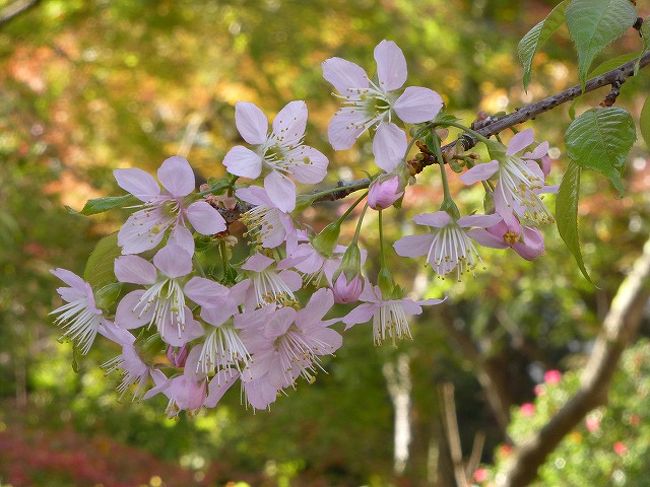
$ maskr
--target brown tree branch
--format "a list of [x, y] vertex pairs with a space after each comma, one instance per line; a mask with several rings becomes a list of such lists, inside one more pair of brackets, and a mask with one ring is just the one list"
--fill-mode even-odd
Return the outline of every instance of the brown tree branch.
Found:
[[637, 330], [650, 295], [650, 239], [645, 243], [642, 255], [636, 260], [630, 273], [621, 284], [612, 302], [612, 306], [604, 320], [603, 325], [581, 377], [581, 387], [547, 423], [534, 436], [515, 448], [512, 458], [506, 468], [500, 487], [515, 487], [527, 485], [536, 478], [538, 469], [549, 455], [569, 432], [584, 418], [589, 411], [606, 403], [611, 380], [623, 352], [630, 342]]
[[5, 7], [0, 13], [0, 27], [8, 23], [15, 18], [31, 9], [39, 4], [41, 0], [18, 0]]

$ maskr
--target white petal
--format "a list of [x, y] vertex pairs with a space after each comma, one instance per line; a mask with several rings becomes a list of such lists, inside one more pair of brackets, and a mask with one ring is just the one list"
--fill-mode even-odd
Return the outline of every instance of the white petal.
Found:
[[375, 48], [374, 53], [374, 57], [377, 64], [377, 73], [380, 87], [385, 91], [390, 91], [398, 89], [405, 83], [407, 76], [407, 69], [405, 57], [401, 49], [392, 41], [382, 40]]
[[235, 107], [235, 117], [237, 129], [244, 140], [251, 145], [261, 145], [266, 141], [268, 129], [268, 121], [262, 110], [258, 108], [255, 104], [248, 102], [238, 102]]

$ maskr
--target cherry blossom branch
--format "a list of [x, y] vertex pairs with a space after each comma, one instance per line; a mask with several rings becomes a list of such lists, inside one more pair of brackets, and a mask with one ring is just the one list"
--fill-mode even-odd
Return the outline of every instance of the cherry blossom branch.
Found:
[[[633, 60], [592, 79], [586, 82], [584, 93], [579, 85], [574, 86], [559, 93], [547, 97], [537, 102], [526, 105], [507, 115], [497, 118], [489, 117], [474, 124], [472, 128], [479, 134], [488, 137], [498, 134], [503, 131], [532, 119], [541, 114], [551, 110], [584, 94], [598, 89], [605, 86], [620, 86], [628, 78], [635, 75], [636, 70], [646, 67], [650, 62], [650, 53], [647, 53], [638, 60]], [[370, 177], [348, 182], [339, 182], [336, 187], [314, 193], [316, 197], [313, 202], [332, 201], [342, 199], [359, 190], [368, 188], [372, 180]], [[447, 144], [442, 147], [443, 154], [447, 154], [455, 148], [459, 140], [467, 151], [476, 145], [477, 137], [465, 132], [452, 143]], [[240, 203], [234, 209], [219, 209], [222, 215], [229, 224], [238, 219], [240, 214], [250, 209], [249, 205]], [[427, 159], [411, 166], [415, 175], [436, 161]]]
[[497, 484], [501, 487], [515, 487], [527, 485], [535, 479], [538, 469], [566, 435], [582, 421], [588, 412], [606, 403], [611, 380], [621, 356], [635, 334], [642, 318], [650, 295], [650, 239], [645, 243], [642, 255], [636, 260], [630, 273], [621, 284], [612, 302], [612, 306], [604, 320], [603, 325], [581, 377], [581, 387], [547, 423], [531, 438], [516, 447], [502, 480]]
[[41, 0], [17, 0], [4, 8], [0, 13], [0, 26], [4, 25], [8, 23], [15, 18], [26, 12], [39, 4]]

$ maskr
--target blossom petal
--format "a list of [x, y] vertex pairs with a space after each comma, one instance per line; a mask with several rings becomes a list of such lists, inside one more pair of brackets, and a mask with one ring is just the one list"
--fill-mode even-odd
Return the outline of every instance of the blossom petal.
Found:
[[369, 118], [358, 110], [354, 111], [340, 109], [334, 116], [330, 122], [328, 128], [328, 139], [334, 150], [345, 150], [351, 148], [354, 143], [357, 139], [366, 129], [365, 125]]
[[[200, 323], [192, 317], [192, 312], [189, 307], [185, 306], [185, 323], [179, 332], [178, 327], [174, 325], [169, 321], [164, 323], [156, 323], [160, 331], [161, 339], [168, 344], [174, 346], [182, 346], [204, 334], [204, 330]], [[185, 366], [185, 370], [192, 370], [192, 366], [189, 354]], [[170, 320], [170, 314], [165, 314], [162, 319], [165, 320]]]
[[460, 176], [462, 182], [467, 185], [471, 185], [477, 182], [486, 180], [493, 176], [499, 170], [499, 163], [496, 159], [490, 162], [478, 164], [467, 171]]
[[145, 209], [133, 213], [122, 226], [118, 233], [118, 244], [122, 249], [122, 254], [137, 254], [155, 248], [161, 241], [165, 235], [165, 231], [171, 223], [160, 211]]
[[408, 145], [406, 133], [396, 125], [392, 123], [381, 123], [376, 132], [373, 142], [373, 152], [377, 166], [387, 172], [392, 172], [400, 163], [403, 159]]
[[393, 248], [397, 254], [403, 257], [419, 257], [427, 254], [433, 241], [434, 236], [430, 233], [425, 235], [412, 235], [403, 237], [393, 244]]
[[220, 370], [210, 381], [208, 385], [208, 394], [204, 402], [204, 406], [211, 408], [215, 407], [222, 397], [237, 380], [240, 375], [232, 370]]
[[533, 260], [543, 254], [545, 249], [543, 234], [538, 229], [527, 227], [523, 228], [523, 241], [514, 244], [513, 249], [523, 258], [527, 260]]
[[140, 169], [134, 168], [128, 169], [117, 169], [113, 171], [114, 176], [119, 186], [137, 198], [144, 202], [150, 202], [160, 195], [160, 186], [150, 174]]
[[204, 307], [214, 306], [219, 304], [215, 302], [218, 298], [222, 298], [228, 295], [229, 288], [209, 279], [200, 277], [194, 277], [186, 283], [183, 290], [185, 295], [200, 306]]
[[273, 138], [282, 146], [293, 146], [299, 144], [304, 137], [308, 115], [307, 107], [304, 101], [300, 100], [290, 102], [282, 108], [273, 121]]
[[245, 147], [240, 145], [238, 145], [230, 149], [224, 158], [223, 163], [229, 173], [234, 175], [251, 179], [255, 179], [260, 176], [262, 168], [262, 159], [260, 155]]
[[291, 212], [295, 208], [296, 196], [296, 188], [294, 182], [276, 171], [272, 171], [264, 178], [264, 187], [268, 196], [277, 208], [284, 212]]
[[486, 228], [494, 225], [498, 223], [502, 220], [501, 216], [495, 213], [486, 215], [477, 214], [473, 215], [469, 215], [462, 217], [457, 221], [458, 225], [464, 228], [471, 227], [475, 227]]
[[544, 141], [538, 145], [532, 152], [526, 152], [521, 158], [528, 159], [536, 159], [534, 160], [540, 159], [546, 156], [548, 152], [549, 148], [549, 141]]
[[118, 304], [115, 316], [115, 325], [124, 329], [132, 329], [140, 327], [151, 322], [154, 311], [153, 305], [141, 313], [134, 310], [145, 292], [144, 290], [137, 290], [129, 293], [122, 298]]
[[267, 118], [260, 108], [254, 104], [249, 102], [237, 102], [235, 108], [235, 118], [237, 129], [244, 140], [251, 145], [261, 145], [267, 140], [268, 122]]
[[157, 171], [158, 178], [170, 194], [176, 197], [184, 197], [188, 195], [195, 189], [196, 181], [192, 168], [187, 160], [178, 156], [174, 156], [165, 160]]
[[338, 57], [333, 57], [323, 62], [322, 65], [324, 79], [333, 85], [340, 94], [345, 95], [350, 95], [355, 94], [357, 89], [361, 88], [364, 89], [369, 87], [369, 79], [364, 69], [354, 63]]
[[400, 119], [408, 123], [419, 123], [429, 121], [434, 119], [443, 107], [443, 101], [440, 95], [436, 92], [428, 88], [420, 87], [407, 87], [395, 103], [393, 107]]
[[509, 156], [513, 155], [527, 147], [531, 145], [534, 141], [534, 130], [529, 128], [514, 135], [509, 142], [506, 154]]
[[451, 222], [451, 217], [447, 212], [443, 211], [437, 211], [437, 212], [421, 214], [415, 216], [413, 220], [416, 224], [429, 226], [437, 228], [441, 228], [447, 225]]
[[417, 301], [417, 304], [421, 306], [431, 306], [440, 304], [444, 303], [447, 299], [446, 295], [444, 298], [438, 299], [434, 298]]
[[69, 286], [75, 289], [85, 291], [86, 281], [79, 276], [72, 272], [66, 269], [60, 268], [50, 270], [50, 272]]
[[244, 201], [253, 205], [262, 205], [271, 208], [275, 207], [274, 206], [263, 187], [257, 186], [249, 186], [247, 187], [238, 189], [235, 194], [240, 199]]
[[402, 51], [394, 41], [383, 40], [374, 48], [374, 56], [377, 66], [377, 74], [379, 81], [379, 86], [386, 92], [398, 89], [405, 83], [407, 76], [407, 69], [406, 60]]
[[274, 260], [264, 255], [259, 253], [255, 253], [248, 258], [241, 266], [242, 269], [247, 270], [254, 272], [261, 272], [273, 264]]
[[155, 283], [157, 278], [157, 272], [155, 266], [143, 258], [133, 255], [127, 255], [116, 258], [114, 262], [114, 273], [119, 282], [147, 285]]
[[467, 233], [470, 237], [481, 245], [487, 247], [499, 249], [504, 249], [508, 247], [504, 240], [496, 235], [482, 228], [475, 228], [467, 231]]
[[282, 270], [278, 275], [292, 292], [298, 291], [302, 286], [302, 279], [300, 275], [296, 272], [291, 270]]
[[327, 173], [327, 169], [329, 162], [326, 156], [316, 149], [309, 146], [302, 145], [288, 153], [286, 162], [289, 164], [289, 168], [295, 179], [302, 183], [309, 184], [316, 184], [322, 181], [325, 177]]
[[378, 307], [378, 305], [374, 303], [363, 303], [352, 310], [348, 314], [341, 318], [341, 321], [346, 324], [345, 330], [350, 328], [356, 324], [368, 322], [372, 317], [375, 311]]
[[188, 253], [192, 255], [194, 254], [195, 246], [194, 239], [191, 232], [182, 224], [177, 224], [172, 231], [167, 242], [167, 245], [173, 244], [178, 246], [184, 249]]
[[198, 201], [191, 204], [186, 211], [187, 217], [195, 230], [204, 235], [211, 235], [222, 232], [227, 228], [226, 223], [224, 219], [217, 209], [213, 208], [210, 204], [205, 201]]
[[170, 278], [175, 278], [184, 276], [188, 274], [192, 271], [192, 255], [188, 253], [183, 249], [173, 244], [167, 245], [157, 252], [153, 259], [154, 265], [164, 274]]
[[296, 320], [299, 324], [304, 323], [311, 323], [319, 321], [324, 317], [334, 304], [334, 299], [332, 291], [327, 288], [321, 288], [313, 294], [303, 309], [299, 311], [298, 316]]

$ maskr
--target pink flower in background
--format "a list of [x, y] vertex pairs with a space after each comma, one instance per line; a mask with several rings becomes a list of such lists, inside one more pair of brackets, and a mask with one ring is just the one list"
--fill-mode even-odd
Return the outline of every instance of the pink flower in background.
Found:
[[338, 92], [343, 101], [343, 107], [335, 114], [328, 127], [329, 141], [335, 150], [349, 149], [358, 137], [371, 127], [378, 126], [373, 141], [373, 152], [378, 166], [386, 172], [392, 172], [405, 156], [407, 141], [405, 132], [392, 122], [393, 115], [397, 115], [402, 121], [409, 123], [420, 123], [434, 119], [443, 106], [443, 101], [437, 93], [425, 87], [408, 87], [400, 94], [396, 92], [405, 84], [407, 76], [406, 60], [402, 51], [393, 41], [382, 40], [375, 48], [374, 55], [377, 66], [377, 84], [370, 79], [364, 69], [354, 63], [337, 57], [331, 58], [323, 62], [323, 76]]
[[101, 310], [97, 308], [92, 288], [89, 283], [69, 270], [59, 268], [49, 271], [63, 281], [69, 287], [61, 287], [56, 290], [66, 303], [49, 313], [58, 315], [53, 322], [64, 329], [63, 337], [70, 339], [78, 346], [82, 354], [87, 354], [94, 341], [100, 326], [105, 320]]
[[124, 296], [118, 305], [114, 322], [121, 328], [128, 329], [154, 324], [164, 341], [170, 345], [181, 346], [204, 333], [200, 324], [193, 319], [191, 310], [186, 306], [183, 288], [184, 279], [192, 270], [192, 256], [182, 248], [174, 244], [169, 244], [156, 253], [152, 263], [138, 256], [131, 255], [118, 257], [114, 264], [115, 275], [120, 282], [144, 285], [147, 289], [133, 291]]
[[422, 307], [440, 304], [447, 299], [432, 299], [416, 301], [409, 299], [384, 299], [379, 286], [373, 286], [367, 279], [364, 288], [359, 298], [363, 303], [355, 308], [340, 320], [346, 324], [346, 330], [357, 324], [373, 320], [373, 334], [375, 344], [380, 344], [389, 337], [393, 340], [412, 337], [408, 322], [408, 317], [421, 314], [423, 310]]
[[369, 189], [368, 198], [368, 205], [375, 210], [379, 210], [388, 208], [401, 198], [404, 193], [403, 189], [400, 188], [400, 181], [399, 176], [395, 175], [389, 178], [381, 180], [377, 180], [372, 183]]
[[276, 269], [274, 260], [260, 253], [256, 253], [249, 257], [240, 268], [247, 271], [252, 285], [248, 289], [245, 301], [248, 309], [252, 309], [273, 303], [284, 304], [289, 304], [297, 302], [294, 293], [302, 287], [302, 280], [300, 276], [297, 272], [286, 269], [278, 271]]
[[532, 152], [524, 154], [523, 158], [516, 155], [534, 142], [533, 129], [528, 129], [516, 134], [509, 142], [505, 157], [502, 159], [476, 165], [459, 177], [465, 184], [470, 185], [480, 181], [486, 181], [496, 174], [497, 180], [497, 185], [494, 192], [494, 201], [496, 210], [507, 222], [512, 223], [518, 217], [521, 221], [536, 224], [548, 223], [554, 220], [538, 194], [544, 192], [551, 192], [555, 189], [544, 186], [545, 174], [536, 161], [531, 159], [526, 159], [526, 156], [533, 158], [543, 158], [542, 153], [548, 151], [548, 144], [541, 144]]
[[599, 415], [589, 415], [585, 420], [585, 424], [588, 431], [592, 433], [594, 433], [600, 429], [601, 420]]
[[469, 236], [483, 246], [500, 249], [511, 248], [523, 258], [527, 260], [533, 260], [543, 254], [545, 248], [543, 235], [539, 230], [533, 227], [523, 227], [516, 218], [508, 221], [503, 219], [490, 227], [473, 229], [468, 232]]
[[624, 456], [628, 451], [628, 449], [626, 445], [622, 442], [619, 441], [614, 443], [613, 448], [614, 452], [618, 455], [620, 456]]
[[295, 184], [286, 176], [291, 176], [302, 183], [315, 184], [323, 180], [327, 172], [328, 159], [320, 152], [314, 148], [303, 144], [308, 114], [307, 107], [304, 101], [291, 101], [278, 113], [273, 122], [272, 131], [268, 133], [268, 120], [262, 111], [252, 103], [239, 101], [236, 105], [236, 124], [239, 132], [246, 142], [254, 146], [254, 151], [240, 145], [232, 148], [226, 155], [223, 162], [230, 174], [256, 180], [261, 174], [264, 167], [270, 171], [264, 179], [264, 187], [269, 198], [277, 208], [285, 212], [290, 212], [295, 208], [296, 190]]
[[157, 175], [163, 186], [163, 191], [151, 175], [140, 169], [118, 169], [113, 172], [119, 186], [143, 202], [143, 209], [137, 211], [129, 217], [118, 233], [118, 243], [122, 248], [123, 254], [138, 254], [156, 247], [165, 237], [167, 230], [171, 230], [170, 240], [183, 248], [190, 254], [194, 253], [194, 240], [187, 226], [188, 221], [196, 231], [204, 235], [212, 235], [226, 230], [226, 222], [219, 212], [205, 201], [189, 202], [187, 197], [195, 190], [195, 176], [187, 160], [175, 155], [165, 160], [158, 170]]
[[455, 270], [459, 281], [463, 274], [469, 272], [474, 269], [480, 260], [479, 255], [470, 237], [469, 228], [474, 227], [485, 228], [496, 224], [501, 218], [498, 214], [484, 215], [471, 215], [455, 220], [445, 210], [414, 216], [414, 222], [419, 225], [424, 225], [432, 228], [432, 232], [424, 235], [413, 235], [404, 237], [394, 243], [394, 248], [397, 254], [404, 257], [417, 257], [424, 256], [433, 269], [438, 275], [443, 276]]
[[523, 416], [528, 417], [532, 417], [535, 413], [535, 405], [531, 403], [525, 403], [520, 406], [520, 412]]
[[241, 216], [241, 220], [246, 226], [248, 230], [246, 235], [256, 244], [266, 248], [276, 248], [286, 241], [297, 240], [296, 230], [289, 214], [279, 208], [271, 199], [264, 188], [256, 186], [250, 186], [236, 190], [236, 196], [240, 199], [255, 206]]
[[487, 469], [483, 468], [479, 468], [474, 471], [473, 477], [476, 482], [483, 482], [489, 479], [489, 472]]
[[556, 370], [549, 370], [544, 373], [544, 381], [546, 384], [553, 385], [557, 384], [561, 381], [562, 375], [560, 371]]

